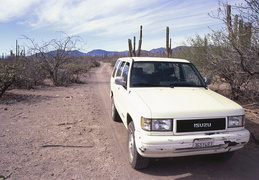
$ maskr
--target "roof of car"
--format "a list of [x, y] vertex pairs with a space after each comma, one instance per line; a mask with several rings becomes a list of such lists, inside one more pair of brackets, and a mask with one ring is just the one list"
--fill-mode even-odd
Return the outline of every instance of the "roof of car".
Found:
[[142, 61], [156, 61], [171, 62], [178, 62], [191, 63], [188, 60], [175, 58], [171, 58], [155, 57], [123, 57], [125, 58], [120, 58], [120, 60], [130, 60], [135, 62]]

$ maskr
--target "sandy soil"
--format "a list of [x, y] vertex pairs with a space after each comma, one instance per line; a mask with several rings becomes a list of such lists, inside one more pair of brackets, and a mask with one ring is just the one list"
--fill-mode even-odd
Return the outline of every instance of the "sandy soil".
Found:
[[13, 173], [10, 179], [92, 179], [114, 179], [118, 174], [111, 168], [115, 162], [114, 155], [109, 144], [108, 138], [110, 132], [106, 130], [105, 124], [101, 116], [103, 110], [99, 103], [97, 93], [97, 84], [93, 80], [90, 75], [82, 79], [87, 83], [78, 85], [73, 85], [69, 87], [52, 87], [54, 86], [41, 87], [31, 90], [15, 90], [9, 91], [6, 98], [1, 100], [0, 109], [0, 117], [1, 121], [0, 132], [0, 174], [5, 175]]
[[[101, 67], [91, 70], [90, 74], [83, 78], [84, 84], [72, 85], [68, 87], [55, 87], [50, 85], [30, 90], [11, 90], [7, 94], [0, 102], [0, 175], [6, 175], [13, 173], [8, 180], [62, 179], [72, 180], [91, 179], [201, 179], [225, 179], [221, 177], [234, 177], [234, 179], [239, 179], [237, 175], [233, 176], [227, 172], [223, 174], [225, 167], [221, 169], [222, 173], [218, 175], [214, 173], [218, 170], [218, 165], [205, 158], [184, 158], [174, 160], [178, 165], [172, 165], [171, 161], [162, 162], [152, 161], [149, 170], [139, 171], [132, 170], [127, 160], [127, 151], [125, 147], [126, 141], [125, 137], [126, 131], [122, 123], [113, 123], [110, 117], [109, 80], [111, 70], [110, 65], [102, 62]], [[243, 166], [233, 166], [232, 171], [236, 174], [242, 169], [247, 167], [247, 174], [242, 175], [240, 179], [255, 177], [259, 176], [258, 172], [252, 176], [250, 174], [256, 170], [250, 167], [258, 166], [258, 161], [253, 161], [254, 158], [259, 158], [259, 147], [252, 138], [248, 146], [242, 150], [237, 156], [237, 162], [248, 163]], [[258, 129], [259, 125], [258, 110], [247, 105], [246, 107], [250, 121], [247, 121], [247, 125], [253, 133], [255, 138], [259, 139]]]

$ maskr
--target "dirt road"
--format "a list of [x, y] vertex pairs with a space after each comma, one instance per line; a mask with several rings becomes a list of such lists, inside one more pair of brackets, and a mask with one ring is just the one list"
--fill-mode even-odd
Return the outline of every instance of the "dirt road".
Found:
[[111, 120], [109, 90], [109, 81], [111, 70], [110, 64], [102, 63], [100, 67], [92, 70], [91, 75], [88, 75], [84, 80], [86, 84], [75, 85], [68, 87], [55, 87], [51, 86], [43, 87], [28, 91], [22, 90], [11, 90], [9, 96], [1, 100], [0, 107], [0, 175], [8, 175], [12, 173], [10, 180], [34, 180], [38, 179], [47, 180], [51, 179], [70, 180], [101, 179], [174, 179], [259, 179], [259, 147], [253, 144], [237, 152], [233, 158], [227, 162], [216, 162], [205, 156], [190, 157], [156, 160], [152, 160], [148, 168], [140, 171], [133, 170], [128, 163], [126, 144], [126, 130], [122, 123], [116, 123]]

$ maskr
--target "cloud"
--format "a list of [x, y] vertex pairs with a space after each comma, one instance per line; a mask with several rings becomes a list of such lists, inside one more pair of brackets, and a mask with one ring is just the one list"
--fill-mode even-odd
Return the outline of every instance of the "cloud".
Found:
[[[18, 18], [17, 22], [35, 29], [44, 28], [49, 28], [56, 31], [63, 31], [72, 34], [80, 34], [89, 32], [93, 32], [98, 36], [111, 36], [118, 33], [131, 34], [133, 33], [135, 28], [141, 25], [150, 27], [149, 33], [156, 33], [166, 26], [183, 29], [193, 27], [197, 25], [203, 25], [210, 22], [208, 20], [204, 20], [204, 11], [200, 11], [205, 8], [208, 13], [208, 7], [211, 7], [211, 1], [203, 0], [199, 0], [199, 3], [191, 1], [177, 0], [176, 1], [164, 0], [111, 0], [98, 1], [94, 0], [13, 0], [9, 0], [3, 2], [4, 6], [1, 6], [0, 13], [0, 21], [6, 21]], [[11, 7], [9, 8], [2, 8], [4, 7]]]
[[30, 11], [30, 8], [36, 3], [40, 1], [38, 0], [11, 0], [5, 1], [7, 0], [1, 0], [0, 3], [1, 4], [0, 9], [0, 22], [6, 22], [14, 19], [23, 16]]
[[[97, 31], [101, 29], [105, 32], [109, 32], [111, 29], [116, 30], [116, 27], [120, 26], [129, 25], [133, 23], [137, 23], [138, 19], [142, 19], [142, 17], [147, 13], [145, 13], [152, 2], [158, 2], [153, 0], [150, 1], [144, 0], [140, 2], [137, 0], [130, 0], [132, 1], [124, 0], [119, 1], [113, 0], [109, 0], [103, 1], [98, 4], [96, 0], [78, 1], [70, 1], [66, 0], [58, 1], [51, 1], [47, 0], [42, 4], [34, 11], [36, 18], [25, 22], [30, 26], [36, 28], [40, 27], [49, 26], [56, 29], [69, 29], [70, 33], [77, 34], [85, 32], [93, 31]], [[144, 9], [141, 11], [137, 11], [141, 8]]]

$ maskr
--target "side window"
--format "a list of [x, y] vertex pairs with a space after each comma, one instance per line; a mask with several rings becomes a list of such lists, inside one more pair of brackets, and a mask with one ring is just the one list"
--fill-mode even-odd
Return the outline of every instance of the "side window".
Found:
[[112, 73], [112, 77], [114, 77], [117, 70], [121, 62], [122, 61], [118, 60], [117, 61], [115, 65]]
[[122, 77], [123, 77], [125, 82], [126, 82], [126, 86], [127, 84], [128, 75], [130, 63], [128, 62], [127, 62], [123, 70]]
[[120, 66], [118, 68], [116, 75], [116, 77], [121, 76], [123, 69], [123, 65], [124, 67], [125, 62], [122, 62]]

